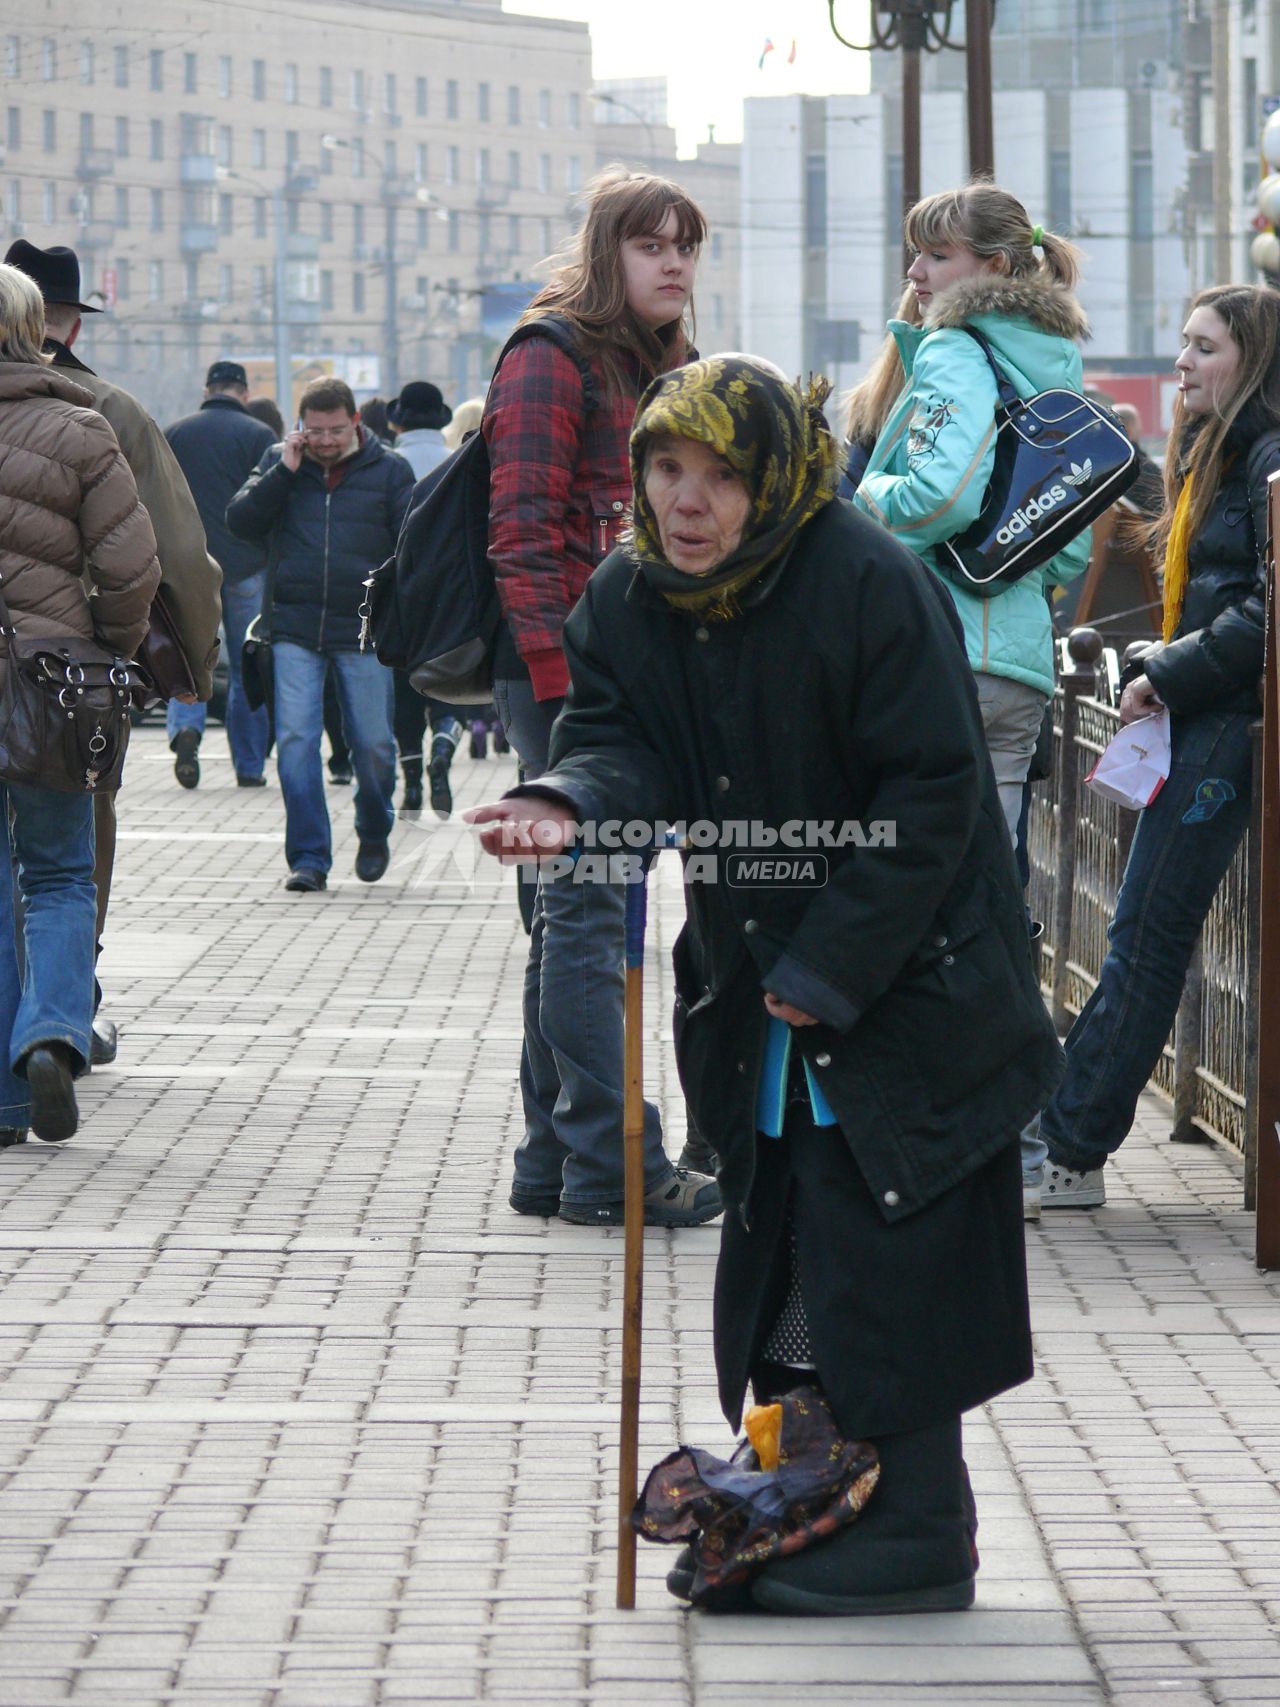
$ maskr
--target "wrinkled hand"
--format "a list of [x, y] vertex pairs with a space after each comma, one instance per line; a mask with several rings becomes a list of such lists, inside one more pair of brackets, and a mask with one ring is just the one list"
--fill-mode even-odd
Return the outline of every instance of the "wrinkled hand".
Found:
[[817, 1019], [805, 1012], [785, 1002], [771, 992], [765, 992], [764, 1003], [769, 1014], [795, 1026], [810, 1026], [820, 1023]]
[[306, 442], [305, 435], [300, 431], [294, 430], [287, 433], [283, 440], [282, 465], [291, 472], [297, 472], [300, 466]]
[[1120, 722], [1126, 725], [1154, 713], [1164, 706], [1147, 675], [1141, 675], [1130, 682], [1123, 692], [1119, 710]]
[[539, 860], [561, 854], [570, 845], [577, 818], [571, 809], [548, 800], [533, 798], [516, 798], [476, 806], [462, 814], [465, 823], [492, 825], [480, 833], [480, 842], [484, 850], [505, 865]]

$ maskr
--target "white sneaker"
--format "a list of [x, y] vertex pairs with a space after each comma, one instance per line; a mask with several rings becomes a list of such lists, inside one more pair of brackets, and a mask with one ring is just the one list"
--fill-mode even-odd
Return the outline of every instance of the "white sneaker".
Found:
[[1103, 1205], [1106, 1200], [1104, 1173], [1102, 1168], [1080, 1172], [1074, 1172], [1049, 1160], [1046, 1163], [1041, 1198], [1044, 1209], [1093, 1208]]
[[1022, 1188], [1023, 1216], [1024, 1222], [1039, 1222], [1041, 1215], [1042, 1199], [1040, 1186], [1031, 1184], [1024, 1181]]

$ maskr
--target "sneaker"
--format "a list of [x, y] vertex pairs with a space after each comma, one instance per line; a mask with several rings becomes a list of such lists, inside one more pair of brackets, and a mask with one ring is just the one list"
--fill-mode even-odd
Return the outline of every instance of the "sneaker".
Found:
[[349, 786], [353, 780], [353, 770], [349, 764], [336, 763], [331, 760], [328, 765], [330, 786]]
[[549, 1193], [542, 1195], [518, 1192], [513, 1190], [508, 1199], [510, 1207], [518, 1213], [550, 1219], [558, 1215], [560, 1208], [560, 1197], [558, 1192], [553, 1195]]
[[[644, 1201], [644, 1225], [664, 1227], [687, 1227], [700, 1225], [721, 1215], [723, 1207], [717, 1182], [712, 1178], [677, 1167], [671, 1175], [647, 1192]], [[626, 1207], [622, 1201], [587, 1204], [562, 1203], [559, 1212], [560, 1218], [575, 1225], [598, 1226], [623, 1225]]]
[[5, 1127], [0, 1129], [0, 1149], [21, 1145], [25, 1142], [28, 1134], [28, 1127]]
[[480, 718], [470, 723], [469, 746], [470, 757], [474, 760], [486, 760], [489, 729], [487, 723]]
[[1025, 1222], [1037, 1222], [1041, 1219], [1042, 1200], [1041, 1187], [1024, 1182], [1022, 1188], [1023, 1218]]
[[178, 731], [170, 745], [175, 756], [174, 771], [176, 779], [184, 789], [196, 789], [200, 779], [200, 769], [198, 755], [201, 739], [201, 733], [192, 727]]
[[78, 1114], [68, 1048], [64, 1044], [53, 1042], [32, 1048], [26, 1056], [25, 1069], [31, 1100], [31, 1130], [44, 1142], [63, 1142], [75, 1134], [78, 1124]]
[[287, 891], [308, 893], [325, 891], [327, 884], [327, 877], [324, 872], [308, 868], [299, 868], [291, 871], [283, 886]]
[[442, 820], [451, 816], [453, 802], [449, 780], [449, 773], [452, 756], [452, 746], [445, 751], [433, 751], [428, 768], [431, 807]]
[[500, 721], [495, 721], [491, 728], [492, 743], [494, 755], [506, 755], [510, 750], [510, 745], [503, 727]]
[[676, 1164], [678, 1168], [713, 1177], [718, 1166], [718, 1155], [703, 1136], [692, 1128], [688, 1132], [684, 1146]]
[[387, 870], [390, 859], [389, 843], [385, 840], [379, 841], [370, 841], [359, 842], [354, 867], [355, 874], [360, 881], [370, 883], [380, 880]]
[[1044, 1209], [1094, 1208], [1104, 1205], [1106, 1198], [1103, 1168], [1076, 1172], [1049, 1160], [1045, 1164], [1044, 1182], [1041, 1193], [1041, 1201]]

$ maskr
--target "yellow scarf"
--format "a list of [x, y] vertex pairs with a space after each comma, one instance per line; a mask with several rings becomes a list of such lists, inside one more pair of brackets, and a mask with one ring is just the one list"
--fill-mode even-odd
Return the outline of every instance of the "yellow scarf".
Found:
[[1163, 586], [1163, 640], [1167, 643], [1172, 640], [1180, 621], [1189, 573], [1189, 551], [1191, 540], [1191, 519], [1193, 500], [1194, 474], [1189, 472], [1178, 496], [1166, 547]]

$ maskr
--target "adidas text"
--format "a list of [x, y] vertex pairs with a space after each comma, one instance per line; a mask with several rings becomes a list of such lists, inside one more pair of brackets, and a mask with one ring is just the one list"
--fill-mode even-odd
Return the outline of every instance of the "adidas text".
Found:
[[1025, 505], [1015, 510], [1006, 525], [1000, 529], [996, 537], [999, 543], [1007, 545], [1020, 535], [1028, 531], [1031, 525], [1070, 497], [1067, 490], [1062, 484], [1056, 484]]

